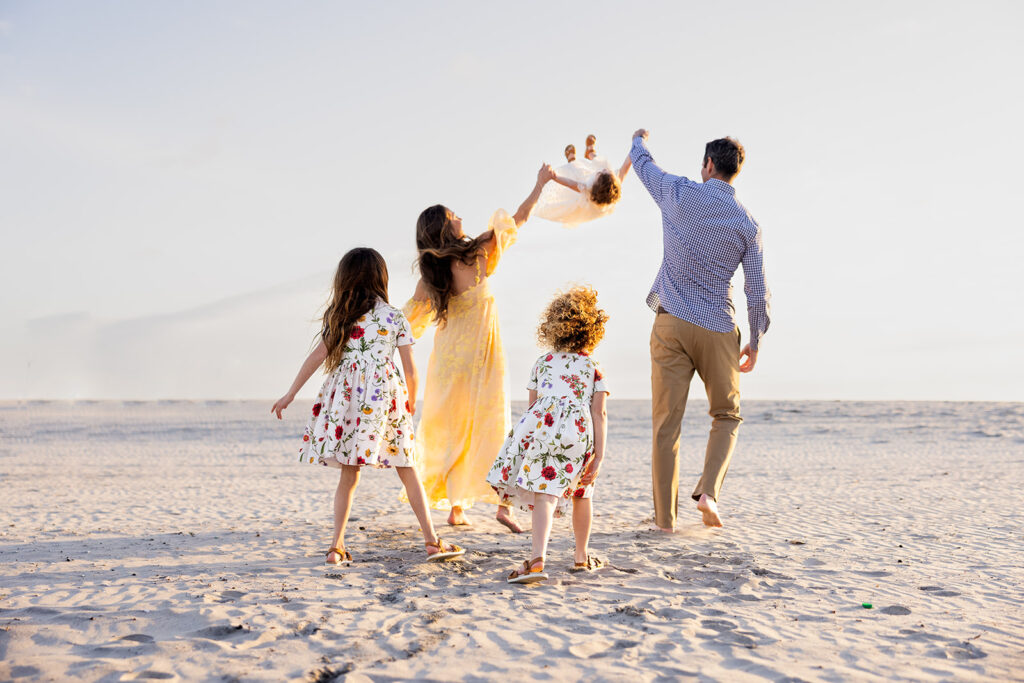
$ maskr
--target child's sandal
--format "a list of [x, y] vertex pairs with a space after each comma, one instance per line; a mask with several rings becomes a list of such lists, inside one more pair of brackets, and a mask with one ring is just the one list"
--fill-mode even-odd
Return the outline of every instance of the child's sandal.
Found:
[[592, 161], [596, 156], [596, 151], [595, 147], [596, 143], [596, 137], [593, 135], [587, 135], [586, 141], [585, 158]]
[[606, 563], [594, 555], [588, 555], [586, 562], [576, 562], [572, 570], [574, 572], [587, 572], [604, 567]]
[[576, 158], [576, 150], [574, 145], [570, 144], [565, 147], [564, 154], [568, 162], [573, 162]]
[[[522, 568], [518, 568], [512, 571], [507, 578], [507, 582], [511, 584], [528, 584], [537, 582], [547, 580], [548, 576], [544, 570], [544, 562], [543, 558], [538, 557], [528, 562], [524, 561]], [[539, 568], [533, 566], [539, 562]]]
[[[427, 562], [435, 562], [461, 556], [465, 554], [466, 550], [455, 544], [445, 544], [441, 538], [437, 537], [436, 541], [425, 543], [425, 545], [428, 549], [428, 553]], [[438, 548], [434, 553], [429, 552], [430, 547]]]
[[[352, 562], [352, 556], [345, 548], [331, 547], [326, 554], [325, 564], [328, 565], [337, 566], [346, 563]], [[336, 554], [340, 558], [333, 562], [329, 559], [332, 554]]]

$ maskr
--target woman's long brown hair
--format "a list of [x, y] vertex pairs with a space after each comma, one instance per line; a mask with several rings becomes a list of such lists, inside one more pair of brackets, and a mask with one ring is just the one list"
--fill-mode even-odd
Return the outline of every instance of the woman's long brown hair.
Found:
[[378, 299], [388, 302], [388, 273], [385, 260], [376, 250], [369, 248], [355, 248], [346, 253], [339, 262], [334, 279], [331, 300], [322, 318], [321, 337], [327, 350], [326, 369], [331, 372], [340, 365], [346, 344], [356, 327], [358, 319], [373, 309]]
[[422, 280], [426, 287], [438, 326], [446, 324], [449, 303], [454, 293], [453, 263], [458, 262], [472, 266], [484, 251], [484, 244], [492, 239], [493, 233], [489, 231], [474, 239], [456, 236], [452, 224], [453, 213], [443, 205], [434, 205], [424, 210], [417, 220], [416, 239], [419, 256], [417, 262]]

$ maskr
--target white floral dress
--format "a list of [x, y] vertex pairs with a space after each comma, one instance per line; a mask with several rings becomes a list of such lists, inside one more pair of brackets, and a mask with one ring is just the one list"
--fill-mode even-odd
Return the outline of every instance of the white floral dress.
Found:
[[379, 300], [374, 308], [360, 319], [345, 347], [341, 365], [327, 376], [313, 407], [311, 417], [305, 431], [299, 457], [299, 462], [326, 465], [326, 460], [333, 458], [342, 464], [382, 467], [410, 467], [416, 462], [413, 420], [409, 409], [406, 385], [393, 360], [396, 347], [413, 344], [413, 338], [406, 318], [398, 308]]
[[534, 364], [527, 388], [538, 392], [537, 400], [530, 406], [510, 432], [486, 479], [498, 494], [502, 505], [513, 504], [527, 510], [533, 509], [533, 493], [543, 493], [558, 497], [556, 517], [564, 513], [573, 497], [591, 498], [595, 485], [581, 486], [579, 480], [593, 455], [594, 439], [591, 412], [592, 399], [596, 392], [608, 392], [603, 376], [596, 361], [584, 354], [552, 352], [542, 355]]

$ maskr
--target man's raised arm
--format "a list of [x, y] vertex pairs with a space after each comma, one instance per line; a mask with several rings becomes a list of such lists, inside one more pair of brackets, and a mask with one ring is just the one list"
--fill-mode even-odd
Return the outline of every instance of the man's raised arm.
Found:
[[645, 143], [649, 133], [644, 129], [639, 129], [634, 134], [630, 157], [633, 166], [638, 177], [659, 206], [668, 195], [669, 189], [679, 178], [665, 172], [655, 163]]

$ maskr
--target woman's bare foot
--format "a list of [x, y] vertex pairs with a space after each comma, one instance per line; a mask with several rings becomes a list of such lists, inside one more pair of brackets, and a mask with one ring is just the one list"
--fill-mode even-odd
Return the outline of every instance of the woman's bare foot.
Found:
[[515, 519], [509, 507], [505, 506], [499, 506], [496, 516], [496, 520], [501, 524], [508, 528], [513, 533], [522, 533], [523, 529], [522, 528]]
[[472, 526], [472, 523], [467, 518], [463, 509], [457, 506], [453, 506], [447, 521], [448, 524], [454, 526]]
[[596, 152], [595, 148], [596, 142], [596, 137], [592, 134], [587, 136], [586, 143], [585, 158], [589, 160], [593, 160], [596, 156]]
[[576, 158], [576, 150], [574, 145], [570, 144], [566, 146], [564, 152], [565, 156], [568, 162], [573, 162]]
[[714, 527], [722, 527], [723, 525], [718, 514], [716, 502], [705, 494], [701, 494], [696, 508], [701, 511], [703, 518], [703, 522], [705, 526]]

